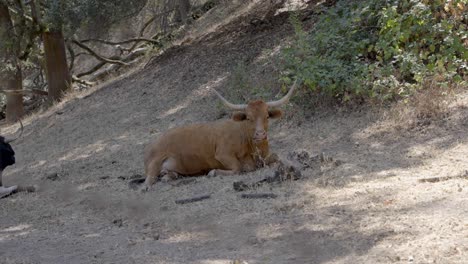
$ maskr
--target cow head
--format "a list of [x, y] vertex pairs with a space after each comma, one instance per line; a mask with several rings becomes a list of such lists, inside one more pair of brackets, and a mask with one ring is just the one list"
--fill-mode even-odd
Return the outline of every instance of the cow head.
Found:
[[254, 143], [260, 143], [263, 141], [267, 140], [268, 122], [268, 118], [278, 118], [282, 116], [282, 111], [276, 108], [286, 103], [292, 95], [297, 85], [297, 80], [292, 87], [284, 97], [276, 101], [266, 102], [259, 100], [252, 101], [247, 104], [232, 104], [223, 97], [215, 90], [214, 91], [224, 104], [228, 108], [239, 111], [233, 114], [232, 119], [235, 121], [242, 121], [246, 123], [248, 129], [252, 134], [252, 139]]

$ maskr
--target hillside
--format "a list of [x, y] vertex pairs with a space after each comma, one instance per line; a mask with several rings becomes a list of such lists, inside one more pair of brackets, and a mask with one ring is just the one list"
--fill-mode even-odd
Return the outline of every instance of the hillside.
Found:
[[[312, 167], [303, 169], [301, 180], [263, 186], [257, 192], [271, 192], [279, 196], [274, 199], [242, 199], [232, 186], [235, 181], [253, 182], [274, 174], [275, 167], [262, 169], [252, 173], [214, 178], [198, 177], [191, 181], [159, 182], [148, 194], [129, 189], [128, 180], [143, 174], [143, 151], [146, 145], [167, 129], [184, 124], [228, 118], [211, 89], [230, 95], [229, 86], [240, 62], [249, 65], [249, 71], [261, 84], [269, 83], [276, 72], [266, 57], [271, 56], [292, 37], [293, 31], [285, 13], [265, 15], [261, 23], [250, 23], [268, 12], [259, 4], [246, 13], [204, 35], [197, 35], [168, 50], [139, 68], [90, 90], [70, 95], [67, 100], [42, 113], [26, 118], [24, 136], [13, 144], [18, 162], [3, 173], [4, 184], [39, 185], [39, 191], [34, 193], [18, 193], [0, 201], [0, 263], [181, 263], [226, 264], [236, 260], [255, 263], [463, 263], [468, 257], [468, 94], [466, 90], [455, 91], [443, 117], [407, 126], [392, 119], [386, 110], [364, 107], [356, 109], [321, 107], [306, 115], [300, 114], [294, 104], [285, 108], [287, 118], [272, 123], [269, 134], [271, 149], [287, 162], [294, 153], [305, 151], [314, 156], [322, 154], [333, 159], [311, 160]], [[173, 201], [210, 193], [211, 199], [179, 206]], [[1, 128], [2, 135], [12, 135], [18, 126]], [[276, 82], [273, 91], [281, 90]]]

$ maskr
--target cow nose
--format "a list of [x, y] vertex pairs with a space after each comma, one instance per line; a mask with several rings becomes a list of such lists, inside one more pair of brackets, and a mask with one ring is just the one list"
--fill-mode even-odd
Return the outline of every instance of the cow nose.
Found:
[[265, 139], [267, 136], [266, 131], [264, 130], [257, 130], [255, 133], [255, 139]]

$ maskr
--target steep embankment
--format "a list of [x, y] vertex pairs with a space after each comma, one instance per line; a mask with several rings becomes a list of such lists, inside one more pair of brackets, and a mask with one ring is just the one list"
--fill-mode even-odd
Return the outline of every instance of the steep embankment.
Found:
[[[243, 20], [236, 21], [198, 41], [175, 48], [154, 59], [144, 68], [103, 85], [93, 92], [76, 96], [52, 109], [27, 121], [24, 137], [14, 143], [18, 163], [5, 172], [4, 184], [39, 184], [41, 191], [29, 194], [21, 193], [0, 201], [0, 263], [226, 263], [237, 258], [252, 263], [394, 263], [412, 261], [416, 263], [461, 263], [468, 258], [468, 213], [466, 172], [468, 161], [468, 95], [464, 91], [450, 106], [448, 115], [441, 121], [422, 124], [411, 129], [397, 130], [395, 124], [370, 110], [344, 112], [331, 109], [326, 113], [315, 113], [308, 119], [301, 119], [301, 125], [288, 119], [272, 124], [270, 135], [272, 148], [285, 160], [295, 151], [302, 148], [314, 155], [322, 152], [342, 162], [312, 161], [312, 167], [302, 171], [303, 179], [260, 188], [259, 192], [274, 192], [279, 198], [266, 200], [245, 200], [232, 189], [232, 183], [239, 180], [254, 181], [273, 174], [273, 169], [263, 169], [251, 174], [214, 178], [199, 177], [187, 184], [183, 182], [161, 183], [150, 193], [141, 194], [127, 188], [128, 177], [143, 173], [142, 155], [144, 146], [168, 128], [182, 124], [217, 119], [224, 114], [210, 88], [226, 91], [226, 81], [240, 61], [248, 64], [254, 72], [261, 73], [265, 63], [265, 50], [274, 51], [291, 35], [291, 28], [282, 14], [264, 23], [245, 23], [243, 27], [235, 27]], [[213, 198], [197, 203], [177, 206], [173, 200], [201, 195], [210, 193]], [[461, 176], [456, 178], [434, 182], [418, 182], [419, 179], [441, 176]]]

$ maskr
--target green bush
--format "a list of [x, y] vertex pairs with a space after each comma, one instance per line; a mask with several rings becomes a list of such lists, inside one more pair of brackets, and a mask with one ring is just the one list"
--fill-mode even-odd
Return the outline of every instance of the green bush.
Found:
[[414, 91], [423, 87], [427, 78], [435, 78], [439, 85], [465, 82], [468, 56], [467, 47], [467, 22], [466, 0], [438, 1], [397, 0], [391, 1], [369, 0], [365, 1], [338, 1], [335, 5], [320, 14], [311, 32], [305, 32], [297, 18], [293, 15], [291, 20], [295, 30], [295, 38], [292, 44], [282, 51], [283, 69], [283, 78], [294, 75], [303, 80], [305, 84], [313, 90], [348, 101], [354, 97], [374, 98], [382, 100], [408, 96]]

